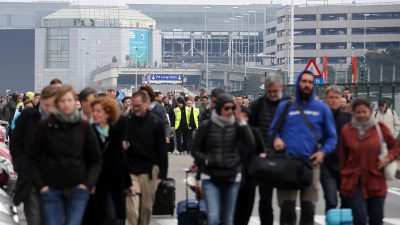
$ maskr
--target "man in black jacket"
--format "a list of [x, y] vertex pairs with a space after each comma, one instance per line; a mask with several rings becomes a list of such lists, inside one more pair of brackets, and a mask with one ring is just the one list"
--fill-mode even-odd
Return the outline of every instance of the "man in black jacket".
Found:
[[[137, 192], [141, 193], [140, 202], [138, 198], [129, 196], [127, 198], [127, 217], [128, 225], [137, 225], [140, 214], [140, 225], [149, 225], [157, 187], [161, 180], [165, 179], [167, 175], [168, 163], [167, 144], [165, 138], [165, 134], [164, 127], [159, 118], [148, 111], [149, 105], [149, 100], [147, 95], [140, 91], [133, 94], [132, 99], [132, 113], [124, 123], [126, 127], [126, 140], [123, 144], [128, 162], [128, 168], [130, 172], [133, 186]], [[139, 215], [139, 209], [141, 210]], [[139, 201], [141, 205], [139, 206]]]
[[[324, 162], [321, 168], [321, 182], [324, 192], [324, 196], [326, 204], [326, 211], [336, 208], [338, 205], [338, 200], [337, 196], [340, 191], [339, 154], [339, 145], [337, 145], [336, 149], [325, 157]], [[333, 85], [328, 87], [325, 91], [325, 102], [331, 109], [335, 120], [338, 137], [340, 138], [341, 131], [344, 126], [351, 121], [352, 115], [349, 113], [345, 112], [340, 109], [341, 101], [341, 94], [340, 89], [337, 85]], [[341, 207], [346, 209], [346, 205], [341, 196]]]
[[[255, 127], [259, 129], [263, 139], [266, 149], [272, 149], [272, 142], [273, 141], [269, 140], [268, 130], [271, 124], [277, 108], [282, 99], [283, 85], [281, 79], [280, 74], [276, 73], [270, 73], [265, 80], [265, 95], [257, 99], [250, 107], [250, 112], [251, 116], [250, 121], [251, 126]], [[261, 225], [272, 225], [274, 220], [273, 219], [272, 196], [273, 198], [273, 187], [269, 183], [261, 181], [260, 179], [259, 184], [260, 201], [259, 204], [259, 212], [261, 223]], [[256, 153], [261, 153], [262, 149], [256, 149]], [[255, 193], [255, 187], [254, 190]]]
[[22, 202], [24, 203], [24, 211], [28, 224], [29, 225], [41, 225], [41, 215], [38, 194], [32, 185], [32, 177], [30, 165], [28, 161], [28, 153], [32, 145], [37, 125], [40, 121], [45, 119], [50, 115], [54, 102], [57, 89], [55, 87], [49, 86], [44, 88], [41, 94], [40, 104], [38, 108], [31, 108], [24, 110], [16, 121], [16, 126], [13, 132], [13, 138], [10, 144], [10, 149], [13, 160], [14, 167], [18, 174], [18, 178], [15, 191], [14, 200], [16, 206]]

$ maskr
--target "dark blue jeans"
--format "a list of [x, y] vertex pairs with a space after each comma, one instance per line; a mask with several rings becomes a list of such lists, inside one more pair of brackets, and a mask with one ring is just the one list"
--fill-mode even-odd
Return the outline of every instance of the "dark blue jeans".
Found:
[[208, 225], [234, 225], [234, 217], [237, 198], [240, 187], [240, 182], [235, 182], [217, 183], [207, 179], [202, 181], [203, 191], [204, 189], [205, 198], [208, 214]]
[[[338, 207], [338, 195], [340, 192], [340, 181], [339, 172], [336, 172], [329, 168], [322, 165], [321, 170], [320, 180], [324, 193], [324, 197], [326, 205], [326, 211], [333, 209]], [[349, 208], [346, 203], [346, 202], [341, 194], [340, 196], [341, 202], [340, 201], [341, 206], [339, 207], [344, 208]]]
[[81, 225], [82, 220], [89, 197], [89, 191], [78, 188], [68, 191], [63, 190], [59, 189], [50, 188], [47, 192], [41, 194], [41, 200], [43, 217], [43, 221], [45, 225]]
[[385, 197], [377, 197], [365, 199], [362, 193], [361, 186], [359, 186], [356, 191], [356, 192], [352, 198], [348, 198], [346, 199], [350, 207], [351, 207], [354, 219], [353, 221], [353, 225], [366, 225], [368, 221], [368, 225], [382, 225], [384, 216], [384, 205]]

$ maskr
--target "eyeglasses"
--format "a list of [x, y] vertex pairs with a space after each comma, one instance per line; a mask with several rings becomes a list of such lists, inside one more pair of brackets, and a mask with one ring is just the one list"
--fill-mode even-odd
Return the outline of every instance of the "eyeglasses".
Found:
[[232, 110], [234, 111], [236, 108], [235, 106], [231, 106], [231, 107], [228, 106], [223, 108], [225, 111]]

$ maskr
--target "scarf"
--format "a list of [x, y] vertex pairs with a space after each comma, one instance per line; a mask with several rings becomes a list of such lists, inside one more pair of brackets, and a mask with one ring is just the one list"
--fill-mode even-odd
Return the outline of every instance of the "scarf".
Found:
[[53, 109], [53, 114], [56, 118], [58, 120], [63, 123], [71, 124], [76, 123], [81, 120], [81, 115], [78, 110], [74, 110], [70, 115], [65, 115], [56, 108]]
[[232, 115], [231, 117], [227, 118], [220, 115], [215, 111], [217, 110], [213, 110], [211, 114], [211, 121], [218, 125], [218, 126], [223, 127], [232, 126], [235, 122], [235, 117]]
[[104, 126], [106, 127], [102, 127], [99, 125], [95, 125], [95, 127], [98, 132], [100, 136], [101, 141], [104, 143], [106, 142], [106, 140], [109, 136], [109, 132], [110, 126], [108, 125]]
[[375, 125], [375, 121], [371, 116], [369, 120], [364, 122], [360, 122], [356, 121], [354, 117], [352, 118], [351, 122], [352, 128], [353, 126], [356, 130], [357, 129], [359, 135], [359, 139], [362, 140], [364, 139], [366, 131], [368, 131], [371, 127]]

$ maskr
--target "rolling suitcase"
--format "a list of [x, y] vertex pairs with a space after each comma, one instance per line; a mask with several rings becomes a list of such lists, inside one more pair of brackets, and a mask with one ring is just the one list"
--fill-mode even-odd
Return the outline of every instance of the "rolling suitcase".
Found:
[[153, 206], [153, 215], [169, 215], [173, 216], [174, 215], [175, 207], [175, 180], [171, 178], [167, 178], [167, 179], [160, 183], [160, 184], [157, 189], [155, 202]]
[[[188, 193], [188, 185], [186, 185], [186, 200], [181, 201], [179, 202], [177, 207], [178, 225], [207, 225], [207, 212], [206, 205], [204, 200], [200, 200], [194, 199], [189, 200]], [[187, 181], [189, 171], [187, 169], [186, 174], [186, 179]]]

